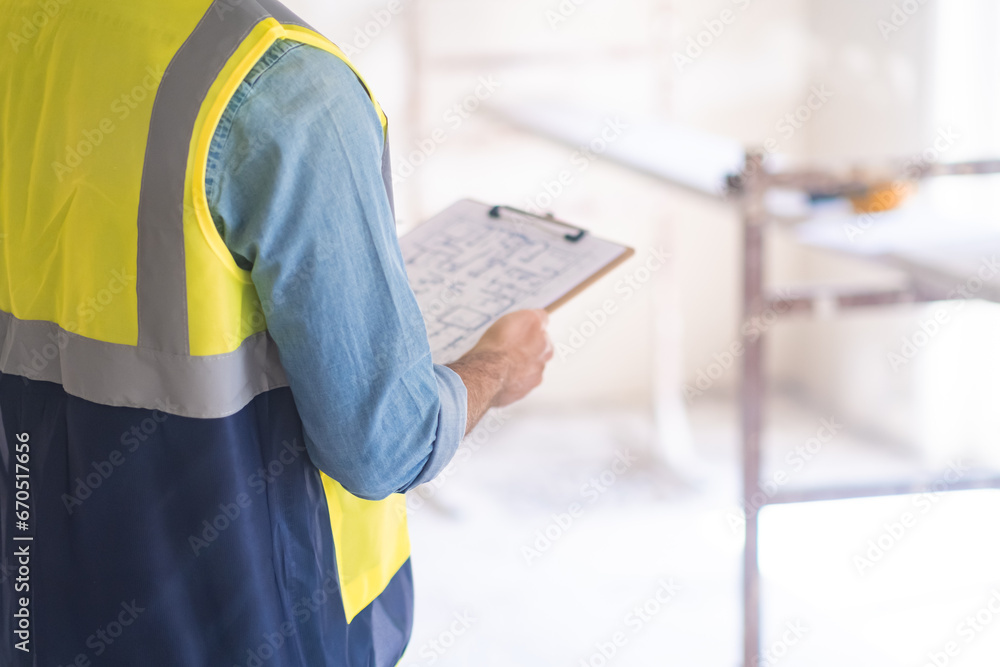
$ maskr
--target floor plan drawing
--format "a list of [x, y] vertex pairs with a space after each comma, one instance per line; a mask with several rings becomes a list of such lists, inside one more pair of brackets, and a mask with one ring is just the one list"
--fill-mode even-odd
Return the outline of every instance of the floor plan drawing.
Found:
[[491, 323], [508, 312], [524, 308], [545, 308], [626, 250], [621, 246], [584, 236], [586, 243], [566, 241], [565, 230], [518, 214], [490, 217], [488, 205], [462, 200], [401, 238], [400, 242], [408, 276], [424, 317], [435, 363], [449, 363], [471, 348]]

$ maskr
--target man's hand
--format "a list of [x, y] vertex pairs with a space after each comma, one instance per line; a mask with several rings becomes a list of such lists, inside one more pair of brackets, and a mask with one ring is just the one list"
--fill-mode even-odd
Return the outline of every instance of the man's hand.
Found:
[[544, 310], [521, 310], [502, 317], [487, 330], [475, 347], [449, 367], [460, 375], [468, 390], [467, 433], [471, 431], [489, 408], [506, 406], [522, 398], [541, 383], [545, 365], [553, 357], [553, 349], [546, 332], [549, 317]]
[[495, 354], [506, 363], [500, 388], [494, 397], [490, 407], [503, 407], [521, 399], [541, 383], [545, 365], [553, 356], [552, 346], [546, 332], [548, 314], [543, 310], [523, 310], [506, 315], [491, 326], [476, 345], [466, 356], [471, 357], [484, 354]]

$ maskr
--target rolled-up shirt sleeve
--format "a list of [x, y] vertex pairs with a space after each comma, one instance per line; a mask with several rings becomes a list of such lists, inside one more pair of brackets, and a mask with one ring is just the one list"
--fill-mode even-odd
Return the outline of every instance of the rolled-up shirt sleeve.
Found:
[[365, 89], [350, 68], [333, 55], [306, 45], [279, 42], [267, 52], [238, 89], [213, 137], [206, 180], [210, 207], [219, 231], [238, 264], [249, 270], [264, 307], [268, 329], [278, 348], [303, 425], [307, 449], [317, 467], [359, 497], [377, 500], [433, 479], [450, 462], [466, 430], [467, 391], [460, 377], [448, 368], [433, 364], [422, 318], [408, 282], [381, 173], [382, 126]]

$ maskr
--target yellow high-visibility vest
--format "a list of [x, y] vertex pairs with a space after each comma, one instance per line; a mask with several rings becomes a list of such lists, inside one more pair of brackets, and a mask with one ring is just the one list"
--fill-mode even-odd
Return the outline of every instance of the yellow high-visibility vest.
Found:
[[[141, 630], [147, 645], [170, 656], [228, 655], [229, 664], [305, 664], [314, 665], [395, 664], [408, 638], [411, 600], [405, 503], [401, 494], [376, 503], [355, 498], [301, 455], [301, 425], [250, 273], [236, 265], [209, 215], [204, 184], [209, 143], [234, 91], [276, 39], [302, 42], [348, 60], [339, 49], [274, 0], [3, 0], [0, 15], [0, 365], [0, 417], [13, 449], [13, 434], [25, 433], [31, 442], [31, 534], [36, 551], [31, 646], [47, 658], [37, 664], [70, 664], [78, 652], [93, 656], [89, 634], [117, 618], [119, 602], [151, 610], [135, 615], [133, 635], [152, 615], [162, 625]], [[263, 597], [242, 599], [238, 609], [220, 598], [230, 587], [179, 595], [160, 588], [223, 582], [237, 572]], [[272, 460], [295, 460], [258, 498], [233, 471]], [[131, 640], [124, 630], [120, 641], [106, 646], [108, 664], [162, 664], [114, 655]], [[21, 664], [25, 656], [8, 642], [0, 649], [0, 664]], [[301, 592], [336, 598], [336, 614], [328, 602], [297, 606]], [[216, 628], [184, 624], [188, 611], [195, 619], [223, 613]], [[10, 580], [3, 580], [4, 605], [18, 601]], [[13, 502], [17, 489], [0, 481], [0, 497]], [[124, 591], [115, 576], [157, 601]], [[181, 480], [158, 479], [156, 461], [165, 475], [182, 470]], [[383, 169], [391, 203], [387, 141]], [[283, 617], [289, 629], [263, 627]], [[204, 551], [191, 547], [191, 536], [209, 545]], [[215, 477], [216, 490], [193, 483]], [[386, 117], [372, 98], [384, 129]]]

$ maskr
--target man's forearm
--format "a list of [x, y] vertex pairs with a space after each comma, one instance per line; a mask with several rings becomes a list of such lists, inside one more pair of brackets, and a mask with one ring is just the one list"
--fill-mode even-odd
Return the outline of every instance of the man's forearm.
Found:
[[460, 376], [467, 389], [468, 402], [466, 434], [470, 433], [494, 403], [502, 388], [506, 379], [508, 361], [502, 353], [488, 352], [471, 352], [448, 366]]

